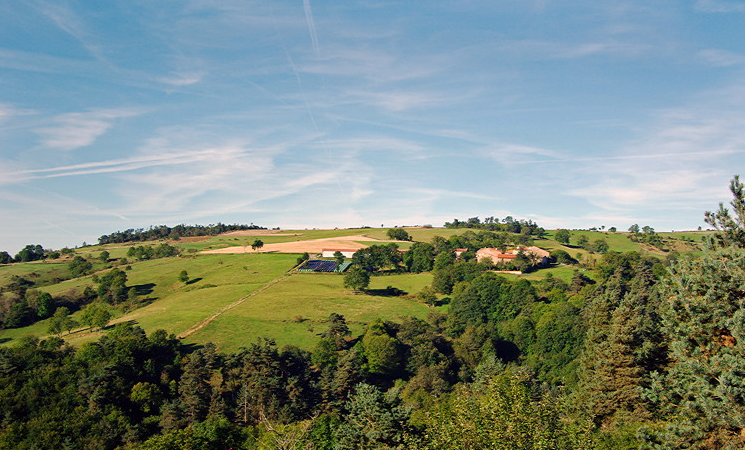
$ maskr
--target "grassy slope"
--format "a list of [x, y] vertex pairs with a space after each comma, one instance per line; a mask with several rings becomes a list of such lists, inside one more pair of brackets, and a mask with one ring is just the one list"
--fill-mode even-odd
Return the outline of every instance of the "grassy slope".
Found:
[[[345, 314], [355, 332], [361, 331], [365, 323], [377, 317], [395, 319], [401, 315], [424, 316], [428, 309], [424, 305], [402, 298], [355, 294], [343, 289], [341, 275], [294, 274], [224, 314], [188, 338], [187, 342], [200, 343], [212, 340], [228, 350], [233, 350], [252, 341], [259, 336], [271, 336], [281, 344], [292, 344], [307, 348], [311, 347], [325, 327], [324, 321], [330, 312]], [[116, 321], [133, 320], [149, 331], [159, 328], [178, 334], [205, 319], [221, 308], [251, 293], [284, 274], [294, 263], [297, 255], [270, 254], [204, 255], [137, 262], [131, 261], [132, 270], [127, 271], [129, 285], [138, 287], [151, 304], [127, 313], [119, 312]], [[387, 239], [385, 227], [360, 229], [287, 231], [270, 236], [216, 236], [197, 242], [174, 242], [185, 250], [249, 244], [257, 237], [266, 243], [284, 242], [354, 235], [363, 235], [373, 239]], [[41, 262], [0, 266], [0, 285], [6, 284], [12, 275], [29, 276], [36, 272], [38, 279], [49, 280], [66, 272], [67, 261]], [[370, 288], [374, 290], [393, 286], [413, 294], [431, 281], [431, 274], [373, 277]], [[592, 240], [604, 238], [614, 251], [643, 251], [640, 245], [629, 240], [624, 233], [572, 231], [572, 244], [582, 234]], [[125, 257], [128, 248], [134, 245], [159, 245], [159, 241], [130, 244], [115, 244], [76, 249], [74, 253], [94, 259], [105, 249], [115, 258]], [[10, 342], [24, 335], [46, 336], [47, 322], [43, 321], [28, 327], [0, 331], [0, 342]], [[428, 242], [436, 235], [447, 237], [463, 232], [467, 229], [419, 228], [406, 228], [415, 241]], [[93, 284], [90, 275], [39, 288], [56, 295]], [[535, 245], [549, 250], [564, 249], [573, 256], [594, 257], [584, 250], [571, 246], [564, 246], [553, 240], [553, 231], [548, 231], [546, 239], [536, 240]], [[522, 276], [529, 279], [541, 279], [548, 273], [568, 281], [575, 270], [570, 267], [554, 267]], [[64, 337], [75, 344], [98, 338], [100, 334], [80, 331]], [[659, 233], [664, 237], [699, 241], [704, 232]], [[186, 285], [177, 281], [178, 272], [186, 269], [194, 283]], [[103, 269], [102, 263], [96, 263], [95, 269]], [[407, 242], [400, 247], [410, 247]], [[303, 321], [293, 321], [299, 316]]]
[[[309, 274], [301, 273], [292, 275], [225, 313], [205, 327], [187, 338], [185, 342], [200, 343], [208, 341], [215, 342], [222, 350], [233, 351], [254, 341], [261, 336], [273, 337], [280, 345], [290, 344], [309, 349], [317, 342], [319, 333], [326, 329], [325, 320], [333, 312], [344, 314], [354, 334], [361, 332], [367, 323], [377, 318], [396, 320], [399, 316], [425, 317], [429, 307], [407, 298], [357, 294], [343, 288], [343, 276], [331, 274]], [[431, 281], [431, 274], [406, 274], [372, 278], [370, 289], [382, 289], [390, 285], [414, 294]]]

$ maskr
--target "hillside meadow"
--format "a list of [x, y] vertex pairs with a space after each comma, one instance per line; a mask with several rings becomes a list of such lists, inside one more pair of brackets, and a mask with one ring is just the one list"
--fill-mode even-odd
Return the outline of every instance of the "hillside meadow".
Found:
[[[77, 254], [93, 262], [94, 272], [100, 276], [115, 266], [125, 271], [128, 285], [136, 288], [138, 307], [127, 310], [112, 308], [114, 318], [110, 323], [133, 322], [150, 331], [162, 328], [192, 344], [215, 343], [223, 350], [233, 351], [263, 336], [273, 338], [279, 345], [289, 344], [308, 349], [315, 344], [329, 314], [333, 312], [345, 315], [354, 334], [361, 332], [367, 323], [378, 318], [394, 321], [403, 316], [424, 317], [432, 309], [406, 295], [400, 297], [384, 295], [385, 288], [389, 286], [414, 295], [431, 282], [432, 274], [399, 274], [373, 277], [368, 293], [355, 293], [343, 287], [343, 275], [292, 273], [298, 254], [266, 253], [229, 254], [199, 254], [205, 250], [251, 245], [258, 238], [266, 244], [352, 236], [360, 236], [355, 241], [369, 246], [387, 239], [387, 229], [373, 228], [358, 229], [257, 231], [243, 236], [239, 233], [166, 241], [182, 250], [182, 256], [142, 261], [129, 260], [122, 264], [130, 247], [142, 245], [158, 245], [163, 241], [86, 246], [59, 260], [0, 266], [0, 286], [8, 284], [14, 275], [37, 281], [37, 289], [55, 296], [74, 295], [95, 284], [92, 275], [61, 281], [56, 279], [68, 277], [67, 263]], [[627, 233], [619, 232], [572, 230], [569, 246], [553, 240], [555, 230], [548, 230], [542, 239], [535, 239], [535, 245], [551, 251], [560, 249], [589, 264], [599, 256], [574, 245], [579, 236], [585, 236], [590, 240], [605, 239], [613, 252], [637, 251], [664, 258], [664, 252], [630, 240]], [[434, 236], [447, 237], [480, 230], [419, 227], [405, 227], [413, 241], [397, 243], [406, 250], [415, 242], [430, 242]], [[26, 335], [47, 336], [48, 319], [26, 327], [0, 330], [0, 344], [9, 345]], [[695, 252], [704, 232], [660, 233], [666, 245], [677, 245], [686, 251]], [[521, 277], [536, 281], [550, 274], [566, 282], [571, 280], [576, 267], [554, 265], [548, 268], [522, 275], [504, 275], [511, 279]], [[78, 329], [62, 336], [74, 345], [98, 339], [103, 332]], [[111, 255], [107, 265], [97, 259], [104, 249]], [[177, 279], [181, 271], [188, 272], [189, 280], [186, 284]], [[81, 312], [76, 310], [71, 317], [79, 321]]]

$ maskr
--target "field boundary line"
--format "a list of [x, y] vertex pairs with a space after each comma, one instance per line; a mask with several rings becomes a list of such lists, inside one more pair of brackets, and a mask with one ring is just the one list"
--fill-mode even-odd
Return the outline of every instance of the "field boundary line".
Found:
[[216, 312], [207, 318], [199, 322], [187, 330], [177, 335], [178, 339], [183, 339], [200, 330], [224, 313], [238, 306], [250, 298], [266, 290], [272, 286], [282, 281], [290, 276], [290, 273], [286, 273], [281, 276], [270, 281], [254, 291], [232, 303], [221, 308]]

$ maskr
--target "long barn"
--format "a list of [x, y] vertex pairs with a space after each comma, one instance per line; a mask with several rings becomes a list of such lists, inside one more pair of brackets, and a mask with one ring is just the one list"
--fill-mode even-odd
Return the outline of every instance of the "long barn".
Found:
[[330, 258], [334, 257], [334, 253], [338, 251], [346, 258], [351, 258], [353, 255], [357, 250], [355, 249], [323, 249], [322, 252], [321, 256], [325, 258]]

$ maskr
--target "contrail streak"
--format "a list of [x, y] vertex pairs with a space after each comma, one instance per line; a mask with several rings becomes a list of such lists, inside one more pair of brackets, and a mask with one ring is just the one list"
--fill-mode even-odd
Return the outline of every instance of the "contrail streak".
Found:
[[312, 46], [315, 52], [318, 53], [319, 51], [319, 47], [317, 35], [312, 12], [310, 2], [310, 0], [304, 0], [304, 9], [307, 23], [310, 35]]

